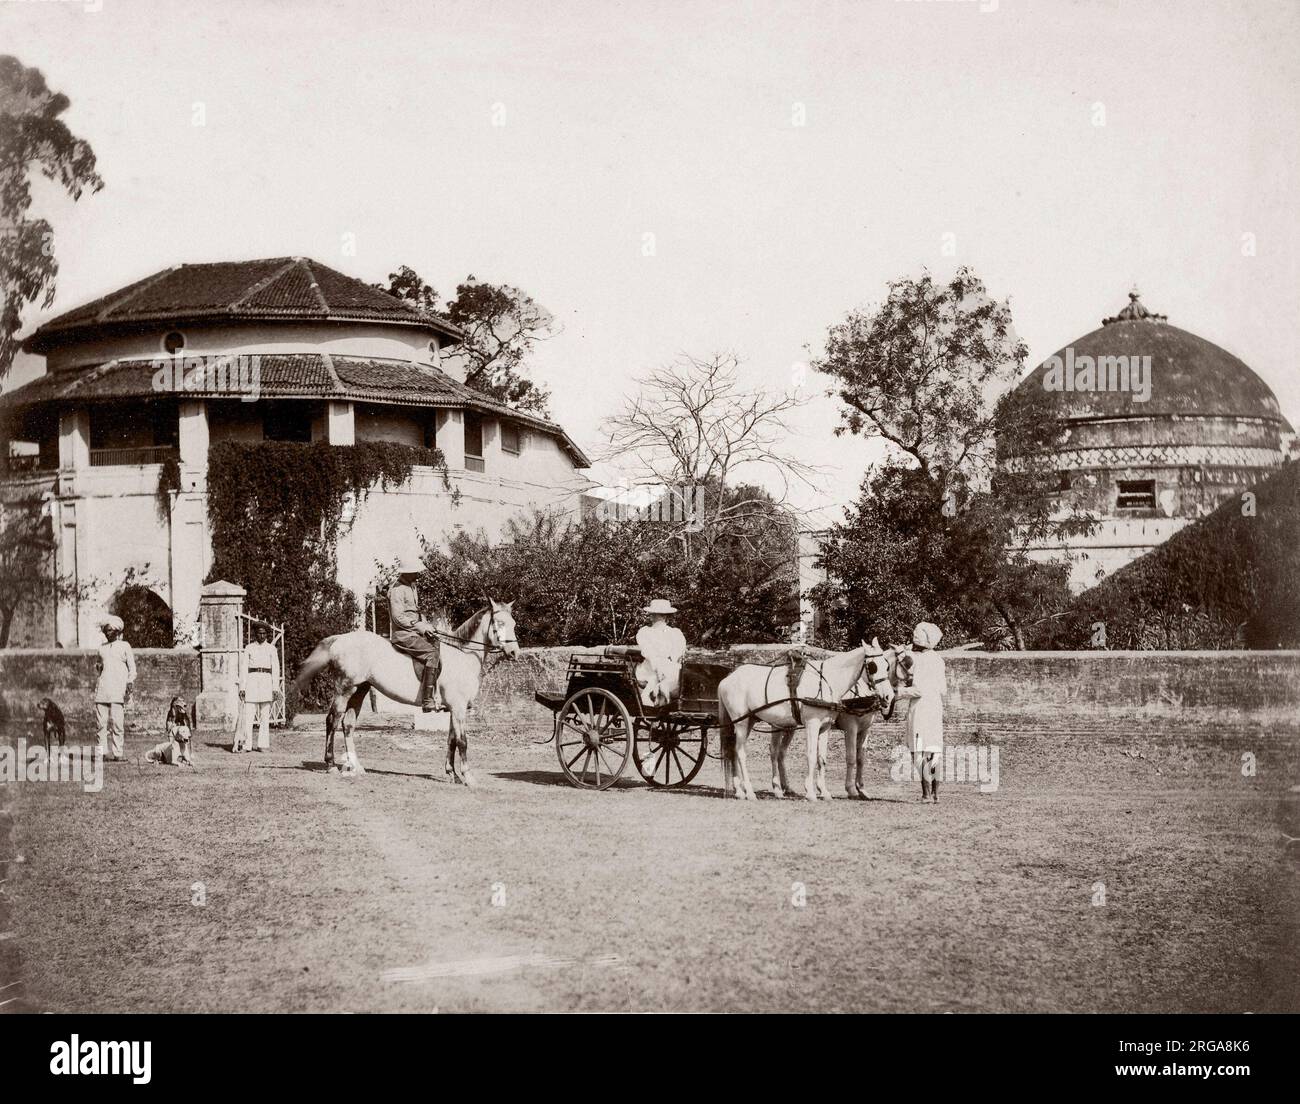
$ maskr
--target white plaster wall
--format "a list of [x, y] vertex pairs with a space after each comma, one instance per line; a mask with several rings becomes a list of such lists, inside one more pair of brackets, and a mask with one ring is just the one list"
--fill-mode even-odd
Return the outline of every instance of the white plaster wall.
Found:
[[161, 340], [175, 328], [185, 336], [184, 355], [263, 353], [318, 353], [323, 351], [342, 356], [375, 357], [438, 365], [440, 356], [430, 351], [429, 342], [441, 340], [435, 334], [420, 328], [399, 324], [341, 323], [244, 323], [235, 324], [158, 326], [156, 331], [84, 340], [70, 346], [54, 349], [46, 356], [48, 371], [61, 371], [98, 364], [114, 358], [147, 359], [166, 355]]

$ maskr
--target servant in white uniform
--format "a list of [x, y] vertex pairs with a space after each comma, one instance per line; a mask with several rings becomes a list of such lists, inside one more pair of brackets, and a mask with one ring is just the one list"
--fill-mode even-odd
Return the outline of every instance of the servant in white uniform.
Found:
[[922, 786], [922, 802], [930, 798], [937, 804], [938, 771], [943, 759], [943, 697], [947, 690], [944, 659], [934, 650], [942, 636], [941, 630], [932, 623], [923, 622], [916, 626], [913, 636], [912, 676], [910, 685], [897, 689], [898, 696], [910, 699], [907, 721], [907, 734]]
[[100, 625], [107, 642], [99, 647], [98, 664], [98, 677], [95, 693], [95, 709], [97, 725], [97, 752], [102, 756], [107, 748], [111, 753], [111, 760], [115, 762], [124, 760], [124, 713], [131, 696], [132, 685], [137, 675], [132, 648], [126, 641], [120, 638], [125, 625], [119, 617], [108, 616]]
[[[245, 704], [243, 730], [236, 733], [234, 751], [249, 750], [265, 752], [270, 750], [269, 726], [272, 706], [279, 684], [279, 657], [277, 648], [269, 642], [269, 631], [265, 625], [257, 624], [254, 631], [255, 639], [245, 647], [241, 660], [239, 698]], [[254, 723], [259, 727], [256, 743], [252, 742]]]

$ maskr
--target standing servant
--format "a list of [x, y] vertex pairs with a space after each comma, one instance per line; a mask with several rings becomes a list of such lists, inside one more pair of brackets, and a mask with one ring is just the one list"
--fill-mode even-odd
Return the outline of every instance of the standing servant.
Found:
[[109, 616], [102, 621], [100, 626], [107, 641], [99, 647], [97, 667], [98, 677], [95, 693], [95, 709], [97, 725], [97, 753], [102, 757], [107, 749], [111, 753], [109, 761], [118, 762], [124, 760], [124, 730], [125, 708], [130, 701], [133, 683], [137, 677], [132, 647], [121, 637], [124, 630], [124, 622], [118, 616]]
[[922, 802], [931, 799], [937, 804], [939, 770], [943, 757], [943, 696], [947, 691], [944, 659], [933, 650], [943, 634], [935, 624], [924, 622], [916, 626], [913, 637], [912, 683], [897, 690], [898, 696], [911, 699], [907, 720], [907, 733], [922, 787]]
[[[236, 734], [236, 750], [255, 750], [260, 753], [270, 751], [270, 737], [269, 733], [271, 708], [279, 686], [279, 652], [269, 640], [269, 631], [266, 625], [259, 623], [254, 628], [255, 639], [246, 646], [242, 658], [239, 697], [245, 706], [243, 731]], [[257, 740], [253, 743], [253, 729], [255, 723], [258, 728]]]

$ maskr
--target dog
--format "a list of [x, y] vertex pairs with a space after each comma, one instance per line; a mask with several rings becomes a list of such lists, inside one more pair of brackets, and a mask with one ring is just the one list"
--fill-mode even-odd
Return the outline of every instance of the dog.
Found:
[[64, 714], [57, 704], [48, 698], [41, 698], [36, 705], [42, 714], [42, 727], [46, 756], [49, 757], [51, 748], [51, 738], [57, 736], [58, 751], [62, 752], [66, 743], [66, 728]]

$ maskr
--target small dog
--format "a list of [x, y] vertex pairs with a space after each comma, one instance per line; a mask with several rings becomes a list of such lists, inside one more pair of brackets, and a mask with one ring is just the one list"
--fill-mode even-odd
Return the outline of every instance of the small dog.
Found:
[[63, 752], [66, 742], [66, 731], [64, 715], [58, 705], [48, 698], [41, 698], [36, 707], [43, 713], [42, 726], [45, 749], [47, 758], [50, 754], [51, 744], [51, 738], [56, 735], [59, 752]]

